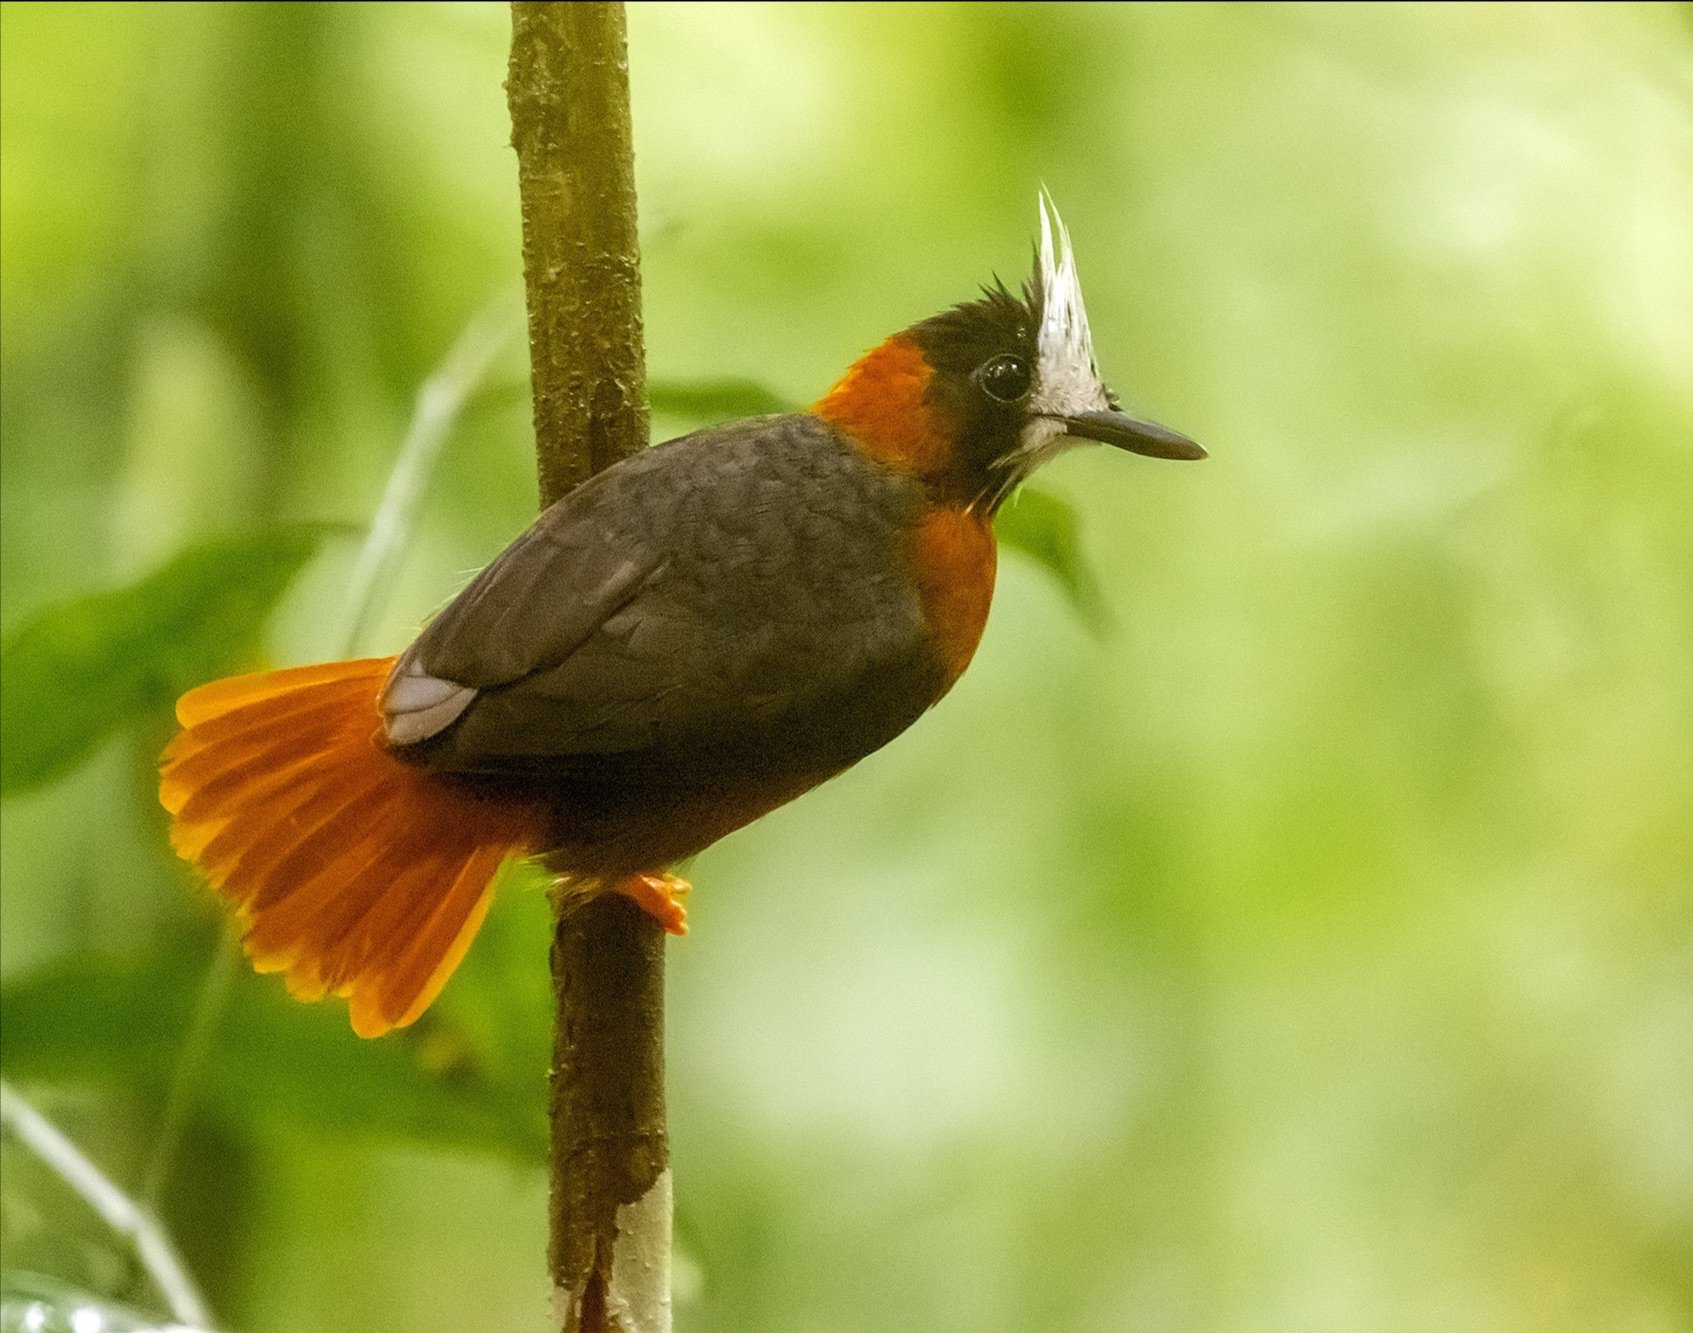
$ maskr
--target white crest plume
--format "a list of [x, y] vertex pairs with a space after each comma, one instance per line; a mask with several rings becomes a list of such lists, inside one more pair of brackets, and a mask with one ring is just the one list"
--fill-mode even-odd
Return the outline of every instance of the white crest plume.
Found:
[[1039, 264], [1042, 300], [1041, 320], [1037, 336], [1038, 358], [1035, 390], [1028, 403], [1032, 412], [1069, 414], [1106, 409], [1111, 401], [1095, 367], [1089, 326], [1068, 232], [1049, 195], [1043, 190], [1038, 198], [1041, 232]]

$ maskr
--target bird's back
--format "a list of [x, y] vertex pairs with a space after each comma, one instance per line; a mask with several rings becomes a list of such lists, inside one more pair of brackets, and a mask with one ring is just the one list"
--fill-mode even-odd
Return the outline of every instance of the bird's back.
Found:
[[683, 858], [843, 769], [898, 735], [947, 690], [979, 635], [992, 582], [992, 542], [985, 525], [948, 519], [927, 503], [921, 487], [812, 414], [794, 414], [742, 422], [663, 444], [609, 469], [552, 508], [421, 635], [395, 673], [470, 688], [475, 694], [446, 727], [400, 750], [412, 763], [489, 789], [541, 791], [556, 809], [558, 863], [596, 880]]

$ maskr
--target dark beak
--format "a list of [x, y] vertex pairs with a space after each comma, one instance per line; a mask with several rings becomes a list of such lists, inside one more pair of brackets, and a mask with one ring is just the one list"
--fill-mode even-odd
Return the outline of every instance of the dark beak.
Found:
[[1193, 440], [1156, 423], [1133, 417], [1114, 408], [1056, 417], [1064, 426], [1066, 435], [1108, 444], [1127, 451], [1157, 458], [1177, 460], [1197, 460], [1207, 457], [1207, 451]]

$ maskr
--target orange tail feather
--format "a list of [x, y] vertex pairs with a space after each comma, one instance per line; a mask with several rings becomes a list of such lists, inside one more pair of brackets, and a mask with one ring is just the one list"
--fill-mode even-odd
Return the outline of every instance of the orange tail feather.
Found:
[[171, 845], [232, 902], [246, 927], [244, 945], [257, 971], [284, 973], [291, 994], [312, 1000], [331, 992], [347, 998], [354, 1031], [369, 1038], [412, 1022], [432, 1002], [461, 959], [486, 912], [493, 875], [505, 858], [537, 850], [545, 812], [535, 804], [482, 797], [399, 761], [379, 745], [379, 695], [394, 658], [331, 663], [216, 681], [183, 695], [176, 708], [182, 729], [161, 758], [160, 800], [172, 816]]

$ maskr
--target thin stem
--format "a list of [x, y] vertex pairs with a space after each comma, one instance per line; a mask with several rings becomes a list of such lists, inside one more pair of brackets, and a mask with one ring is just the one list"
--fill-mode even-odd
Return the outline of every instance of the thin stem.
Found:
[[148, 1209], [157, 1209], [175, 1160], [215, 1042], [217, 1032], [236, 975], [240, 951], [237, 935], [227, 926], [221, 933], [197, 993], [188, 1029], [176, 1055], [166, 1099], [137, 1197]]
[[130, 1239], [143, 1266], [177, 1321], [200, 1328], [210, 1327], [211, 1320], [204, 1301], [166, 1233], [149, 1211], [128, 1197], [78, 1149], [76, 1145], [9, 1085], [0, 1079], [0, 1123], [97, 1212], [112, 1230]]
[[395, 573], [415, 531], [418, 512], [446, 441], [466, 404], [517, 330], [510, 296], [502, 296], [491, 302], [465, 327], [435, 371], [421, 384], [410, 423], [351, 573], [346, 601], [351, 611], [343, 654], [350, 658], [358, 652], [391, 585]]

